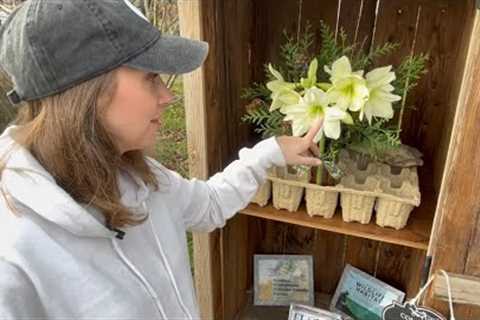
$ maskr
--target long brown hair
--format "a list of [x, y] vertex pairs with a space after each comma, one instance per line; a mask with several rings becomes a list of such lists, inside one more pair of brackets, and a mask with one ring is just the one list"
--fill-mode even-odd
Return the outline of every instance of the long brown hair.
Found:
[[[13, 137], [17, 143], [27, 149], [53, 177], [58, 185], [63, 189], [77, 202], [92, 205], [102, 212], [109, 227], [115, 228], [142, 223], [147, 217], [134, 218], [134, 214], [121, 204], [117, 180], [119, 170], [129, 170], [142, 179], [146, 184], [158, 189], [158, 182], [142, 151], [131, 151], [120, 154], [101, 121], [102, 112], [107, 107], [116, 88], [115, 71], [111, 71], [60, 93], [34, 101], [26, 102], [20, 109], [14, 123], [19, 126]], [[4, 163], [0, 168], [3, 172]]]

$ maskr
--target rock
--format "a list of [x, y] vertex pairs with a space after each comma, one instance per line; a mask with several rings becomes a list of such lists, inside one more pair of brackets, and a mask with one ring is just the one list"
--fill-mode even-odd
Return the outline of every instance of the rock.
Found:
[[380, 156], [378, 160], [387, 164], [394, 167], [400, 167], [405, 168], [409, 167], [422, 166], [423, 164], [422, 153], [417, 149], [413, 147], [406, 145], [402, 144], [397, 148], [391, 149], [387, 151], [382, 155]]

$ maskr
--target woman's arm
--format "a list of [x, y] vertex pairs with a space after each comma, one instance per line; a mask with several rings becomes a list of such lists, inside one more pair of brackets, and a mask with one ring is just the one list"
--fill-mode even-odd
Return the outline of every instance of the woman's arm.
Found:
[[227, 219], [231, 218], [237, 212], [247, 206], [257, 191], [260, 185], [265, 182], [268, 169], [273, 166], [284, 166], [288, 164], [299, 164], [316, 165], [320, 162], [318, 158], [312, 157], [312, 153], [317, 154], [318, 150], [312, 139], [321, 127], [320, 122], [310, 130], [305, 137], [273, 137], [262, 141], [252, 148], [242, 148], [239, 153], [239, 159], [234, 161], [221, 172], [216, 174], [206, 181], [194, 179], [186, 180], [173, 171], [168, 171], [173, 183], [171, 195], [179, 203], [185, 228], [194, 231], [210, 231], [218, 227], [223, 227]]

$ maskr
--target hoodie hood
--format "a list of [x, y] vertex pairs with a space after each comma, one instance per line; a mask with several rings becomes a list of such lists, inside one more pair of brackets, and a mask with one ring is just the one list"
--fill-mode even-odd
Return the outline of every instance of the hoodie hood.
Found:
[[[96, 209], [86, 204], [79, 204], [57, 184], [51, 174], [45, 170], [29, 151], [14, 141], [12, 137], [18, 126], [9, 126], [0, 137], [0, 153], [2, 157], [6, 156], [6, 166], [1, 178], [1, 185], [8, 195], [13, 198], [15, 202], [27, 207], [45, 219], [61, 227], [78, 236], [112, 238], [117, 233], [109, 229], [103, 224], [104, 219], [102, 214]], [[121, 202], [135, 213], [140, 213], [140, 208], [149, 195], [150, 189], [137, 177], [125, 172], [118, 175], [119, 188], [121, 196]]]

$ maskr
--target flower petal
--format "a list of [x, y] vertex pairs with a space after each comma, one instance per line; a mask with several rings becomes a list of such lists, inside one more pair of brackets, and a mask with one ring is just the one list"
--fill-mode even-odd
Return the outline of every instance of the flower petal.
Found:
[[323, 127], [322, 127], [315, 136], [313, 140], [316, 143], [318, 143], [321, 139], [324, 133]]
[[370, 89], [373, 89], [386, 86], [390, 84], [392, 81], [396, 79], [395, 73], [391, 71], [392, 67], [393, 66], [385, 66], [387, 67], [382, 67], [373, 69], [373, 70], [366, 74], [366, 78], [367, 84]]
[[386, 92], [382, 90], [375, 90], [373, 93], [373, 97], [378, 99], [382, 99], [390, 102], [394, 102], [398, 101], [402, 99], [402, 97], [398, 95], [392, 94], [390, 92]]
[[326, 106], [328, 103], [328, 97], [326, 93], [322, 90], [316, 87], [312, 87], [312, 88], [306, 90], [304, 99], [307, 104], [322, 105]]
[[277, 80], [284, 81], [284, 79], [280, 72], [273, 68], [272, 64], [270, 64], [269, 63], [268, 68], [271, 73]]
[[326, 92], [327, 91], [332, 87], [332, 84], [330, 83], [324, 82], [320, 82], [322, 83], [317, 83], [317, 86], [321, 89]]
[[345, 115], [348, 114], [344, 111], [338, 108], [334, 107], [330, 107], [325, 109], [325, 117], [326, 121], [337, 120], [335, 121], [342, 120], [347, 116]]
[[371, 99], [366, 104], [364, 109], [365, 115], [369, 121], [370, 122], [372, 117], [378, 117], [388, 119], [392, 119], [394, 115], [394, 111], [391, 103], [387, 101], [379, 99]]
[[316, 58], [312, 60], [309, 66], [308, 73], [308, 79], [309, 79], [313, 81], [313, 83], [316, 83], [318, 66], [318, 61]]
[[310, 126], [304, 122], [299, 121], [295, 121], [293, 122], [292, 123], [292, 132], [293, 136], [302, 136], [308, 131]]
[[295, 88], [295, 84], [286, 82], [279, 80], [275, 80], [268, 82], [267, 85], [266, 85], [269, 90], [273, 92], [285, 90], [292, 90]]
[[299, 103], [301, 96], [296, 91], [290, 90], [284, 90], [279, 93], [278, 98], [282, 103], [288, 106], [289, 105], [294, 105]]
[[343, 123], [351, 125], [355, 122], [354, 121], [351, 115], [347, 112], [345, 112], [345, 116], [342, 120]]
[[351, 101], [350, 110], [355, 111], [357, 111], [361, 109], [365, 104], [368, 99], [370, 93], [367, 87], [362, 84], [360, 85], [356, 85], [354, 86], [354, 90]]
[[271, 112], [278, 109], [283, 107], [283, 103], [277, 98], [272, 96], [272, 101], [271, 105], [269, 109], [269, 112]]
[[352, 72], [351, 65], [349, 59], [345, 56], [343, 56], [337, 60], [332, 64], [331, 75], [331, 81], [334, 83], [339, 80], [346, 77], [350, 76]]
[[329, 121], [326, 119], [325, 119], [323, 127], [324, 128], [325, 136], [332, 139], [338, 139], [340, 136], [341, 130], [341, 126], [340, 121]]

